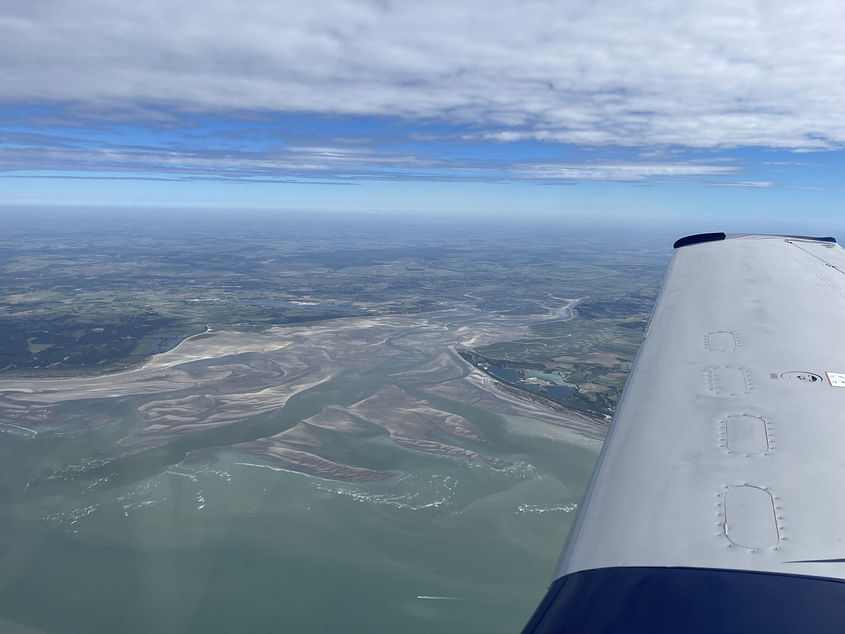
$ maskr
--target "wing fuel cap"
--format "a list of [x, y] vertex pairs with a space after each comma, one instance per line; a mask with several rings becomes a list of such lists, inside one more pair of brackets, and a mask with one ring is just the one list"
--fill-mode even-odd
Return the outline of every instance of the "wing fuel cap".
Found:
[[810, 384], [814, 383], [823, 384], [823, 378], [819, 375], [814, 373], [802, 371], [790, 371], [781, 373], [780, 377], [785, 380], [802, 383]]

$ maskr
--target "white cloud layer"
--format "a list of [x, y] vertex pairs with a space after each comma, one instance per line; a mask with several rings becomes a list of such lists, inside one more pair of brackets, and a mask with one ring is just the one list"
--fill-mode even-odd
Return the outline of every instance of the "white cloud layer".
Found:
[[69, 103], [92, 112], [130, 107], [248, 113], [262, 111], [388, 116], [464, 126], [468, 136], [501, 141], [536, 139], [585, 145], [678, 146], [705, 148], [753, 146], [811, 149], [845, 147], [845, 4], [841, 0], [800, 2], [738, 0], [570, 1], [429, 0], [422, 2], [323, 0], [313, 3], [272, 0], [193, 2], [181, 0], [39, 0], [31, 2], [3, 0], [0, 12], [0, 103]]
[[61, 173], [60, 178], [69, 178], [68, 173], [96, 173], [173, 180], [212, 180], [254, 182], [304, 182], [315, 181], [341, 183], [374, 180], [399, 180], [567, 183], [590, 181], [646, 182], [651, 181], [694, 182], [734, 186], [752, 186], [748, 182], [736, 180], [741, 168], [727, 161], [708, 162], [678, 158], [668, 161], [645, 160], [635, 157], [625, 160], [601, 158], [586, 158], [580, 162], [490, 161], [423, 158], [408, 154], [373, 150], [369, 148], [291, 146], [271, 152], [206, 150], [201, 152], [150, 147], [116, 147], [92, 149], [74, 145], [74, 140], [43, 137], [44, 143], [18, 147], [0, 146], [0, 173], [12, 177]]

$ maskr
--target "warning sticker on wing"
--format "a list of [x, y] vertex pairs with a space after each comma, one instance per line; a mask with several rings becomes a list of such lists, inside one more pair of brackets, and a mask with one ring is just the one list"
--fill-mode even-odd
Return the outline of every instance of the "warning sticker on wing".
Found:
[[845, 373], [827, 372], [826, 371], [826, 375], [831, 386], [836, 387], [845, 387]]

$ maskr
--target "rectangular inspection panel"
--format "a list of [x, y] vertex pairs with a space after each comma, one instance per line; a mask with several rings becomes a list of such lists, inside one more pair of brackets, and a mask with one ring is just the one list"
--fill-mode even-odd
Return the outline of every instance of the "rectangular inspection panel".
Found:
[[759, 487], [743, 485], [728, 487], [725, 494], [724, 512], [726, 537], [735, 545], [750, 549], [757, 549], [776, 546], [779, 541], [779, 536], [773, 500], [769, 492]]
[[763, 454], [769, 450], [768, 434], [765, 421], [762, 417], [743, 414], [730, 416], [724, 418], [724, 430], [726, 447], [732, 452], [748, 455]]
[[705, 345], [708, 350], [716, 352], [729, 352], [735, 350], [737, 347], [737, 343], [735, 334], [731, 332], [720, 331], [708, 333], [705, 338]]

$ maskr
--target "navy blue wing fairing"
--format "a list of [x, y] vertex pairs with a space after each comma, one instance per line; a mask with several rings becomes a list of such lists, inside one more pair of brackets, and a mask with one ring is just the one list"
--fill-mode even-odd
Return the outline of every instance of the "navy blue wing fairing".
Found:
[[743, 571], [684, 568], [631, 568], [619, 567], [578, 572], [559, 579], [550, 588], [548, 593], [522, 634], [712, 634], [722, 632], [781, 634], [840, 634], [845, 631], [845, 581], [801, 576]]
[[712, 233], [697, 234], [683, 237], [675, 241], [673, 248], [677, 249], [685, 246], [707, 242], [726, 240], [726, 234], [723, 232], [716, 232]]

